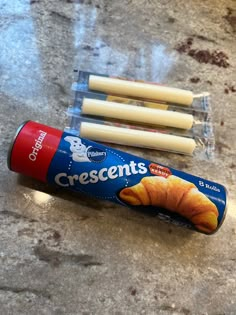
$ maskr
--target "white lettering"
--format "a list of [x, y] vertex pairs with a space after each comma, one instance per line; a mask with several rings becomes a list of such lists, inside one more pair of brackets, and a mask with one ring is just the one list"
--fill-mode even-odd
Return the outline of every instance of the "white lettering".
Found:
[[145, 174], [147, 172], [147, 168], [145, 167], [145, 163], [138, 163], [138, 167], [139, 169], [138, 173], [141, 174]]
[[217, 191], [215, 192], [220, 192], [221, 190], [217, 187], [214, 185], [210, 185], [201, 180], [199, 180], [199, 186], [204, 187], [210, 190]]
[[83, 173], [79, 176], [79, 182], [82, 184], [88, 184], [89, 182], [89, 180], [87, 180], [89, 176], [89, 174], [85, 172]]
[[[108, 168], [103, 168], [98, 171], [96, 170], [92, 170], [89, 172], [84, 172], [80, 174], [70, 175], [66, 173], [60, 173], [55, 176], [55, 183], [63, 187], [75, 186], [77, 181], [82, 185], [86, 185], [90, 183], [93, 184], [97, 183], [99, 181], [105, 181], [119, 177], [134, 175], [138, 174], [143, 174], [147, 173], [147, 169], [144, 163], [139, 163], [137, 164], [133, 161], [131, 161], [130, 164], [126, 164], [122, 165], [112, 166]], [[34, 154], [33, 156], [32, 158], [34, 158]]]
[[47, 133], [41, 130], [39, 130], [39, 134], [40, 133], [38, 138], [36, 140], [35, 138], [35, 143], [33, 147], [32, 145], [32, 152], [28, 155], [30, 156], [28, 156], [31, 161], [34, 162], [36, 161], [39, 151], [42, 149], [42, 144], [46, 135], [47, 135]]
[[42, 146], [39, 141], [36, 141], [35, 146], [35, 148], [40, 150], [42, 147]]
[[90, 183], [97, 183], [98, 181], [98, 175], [97, 177], [98, 172], [96, 170], [92, 170], [89, 175], [90, 175]]
[[80, 177], [76, 174], [77, 175], [69, 176], [68, 175], [69, 184], [72, 186], [76, 185], [75, 184], [75, 180], [76, 182], [79, 178]]
[[107, 176], [103, 176], [105, 175], [103, 174], [109, 170], [107, 168], [103, 168], [99, 171], [98, 176], [99, 180], [104, 181], [105, 181], [109, 178]]
[[36, 159], [36, 155], [32, 153], [30, 154], [29, 155], [29, 159], [34, 162]]
[[69, 187], [68, 180], [67, 183], [63, 183], [61, 180], [64, 178], [68, 179], [67, 178], [67, 174], [65, 173], [60, 173], [56, 175], [55, 178], [55, 183], [60, 186], [65, 187]]
[[130, 164], [132, 174], [138, 174], [138, 171], [136, 169], [137, 164], [133, 161], [131, 161]]
[[108, 171], [108, 176], [110, 179], [114, 179], [118, 177], [118, 175], [114, 173], [118, 172], [117, 171], [117, 167], [115, 166], [113, 166], [109, 168]]
[[119, 177], [120, 177], [124, 176], [124, 172], [125, 170], [125, 175], [128, 176], [132, 175], [131, 174], [130, 170], [130, 166], [126, 164], [124, 165], [119, 165], [117, 166], [119, 171]]
[[211, 190], [218, 192], [220, 192], [220, 189], [213, 185], [212, 186], [208, 184], [206, 184], [205, 187]]
[[87, 153], [89, 158], [90, 157], [105, 156], [106, 154], [106, 152], [89, 152]]
[[33, 149], [32, 153], [37, 156], [38, 152], [39, 149], [38, 149], [34, 147], [31, 148]]

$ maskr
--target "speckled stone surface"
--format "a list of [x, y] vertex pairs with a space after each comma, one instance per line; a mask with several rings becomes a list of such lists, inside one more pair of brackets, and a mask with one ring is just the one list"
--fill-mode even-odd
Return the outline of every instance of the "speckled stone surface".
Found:
[[[235, 159], [236, 147], [236, 93], [225, 90], [226, 84], [235, 86], [236, 60], [236, 3], [232, 0], [221, 1], [147, 0], [124, 0], [118, 1], [100, 0], [0, 0], [0, 167], [0, 315], [37, 314], [69, 315], [86, 314], [115, 314], [236, 315], [236, 163]], [[214, 161], [201, 161], [196, 157], [192, 158], [154, 151], [126, 148], [131, 152], [221, 183], [227, 186], [229, 194], [228, 213], [223, 227], [214, 236], [206, 236], [161, 222], [157, 219], [108, 202], [104, 202], [50, 187], [28, 178], [23, 177], [9, 171], [6, 163], [8, 147], [18, 125], [25, 120], [32, 119], [63, 129], [67, 123], [65, 112], [72, 96], [70, 90], [74, 68], [139, 78], [190, 89], [196, 92], [207, 90], [212, 93], [212, 104], [216, 138], [216, 157]], [[222, 50], [229, 58], [230, 67], [222, 68], [209, 64], [201, 64], [186, 54], [179, 54], [174, 47], [189, 37], [193, 37], [193, 47], [199, 49]], [[191, 83], [193, 76], [200, 79], [198, 83]]]

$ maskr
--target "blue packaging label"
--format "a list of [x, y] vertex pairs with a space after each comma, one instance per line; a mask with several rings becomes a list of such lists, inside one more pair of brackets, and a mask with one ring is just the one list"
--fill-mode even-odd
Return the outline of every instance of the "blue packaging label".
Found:
[[226, 193], [225, 188], [221, 185], [162, 165], [112, 148], [89, 140], [77, 137], [67, 133], [63, 133], [59, 146], [51, 162], [48, 172], [47, 179], [49, 183], [55, 184], [75, 191], [79, 191], [98, 198], [115, 202], [127, 206], [140, 208], [154, 211], [159, 216], [163, 219], [169, 221], [192, 228], [204, 233], [210, 234], [216, 231], [223, 219], [226, 205]]

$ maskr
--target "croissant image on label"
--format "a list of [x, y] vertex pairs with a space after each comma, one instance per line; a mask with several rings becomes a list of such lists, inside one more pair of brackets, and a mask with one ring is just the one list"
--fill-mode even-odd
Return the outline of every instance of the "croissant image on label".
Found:
[[194, 225], [196, 229], [208, 234], [215, 231], [218, 225], [218, 218], [219, 214], [216, 205], [204, 194], [200, 192], [196, 186], [192, 183], [173, 175], [166, 178], [159, 176], [151, 176], [145, 177], [136, 185], [122, 189], [119, 195], [120, 199], [127, 204], [135, 206], [153, 206], [160, 207], [180, 215], [190, 221]]

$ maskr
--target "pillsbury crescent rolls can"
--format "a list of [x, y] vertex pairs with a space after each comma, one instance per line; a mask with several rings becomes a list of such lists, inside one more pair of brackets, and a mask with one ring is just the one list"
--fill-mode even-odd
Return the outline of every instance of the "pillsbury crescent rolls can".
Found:
[[11, 170], [58, 186], [85, 193], [101, 199], [112, 201], [121, 205], [155, 211], [159, 218], [206, 234], [211, 234], [217, 231], [223, 222], [226, 211], [226, 189], [220, 184], [165, 166], [89, 140], [78, 137], [54, 128], [32, 121], [28, 121], [20, 126], [9, 150], [8, 165]]

